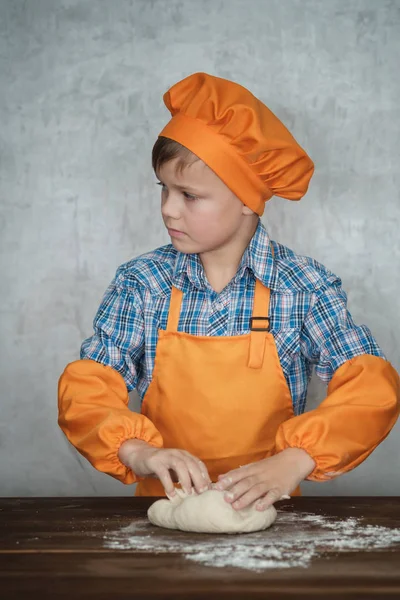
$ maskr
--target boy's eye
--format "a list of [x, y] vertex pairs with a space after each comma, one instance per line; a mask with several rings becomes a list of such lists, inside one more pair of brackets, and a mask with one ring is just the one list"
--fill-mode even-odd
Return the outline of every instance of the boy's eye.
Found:
[[186, 192], [183, 192], [184, 195], [187, 199], [192, 200], [197, 200], [197, 197]]
[[[187, 198], [189, 200], [197, 200], [198, 198], [197, 196], [190, 194], [186, 192], [182, 192], [186, 199]], [[163, 191], [166, 189], [166, 185], [159, 181], [156, 184], [162, 187]]]

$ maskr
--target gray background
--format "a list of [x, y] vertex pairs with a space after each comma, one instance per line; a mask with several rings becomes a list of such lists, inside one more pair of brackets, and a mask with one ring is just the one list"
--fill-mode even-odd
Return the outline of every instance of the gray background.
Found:
[[[150, 164], [151, 145], [169, 117], [161, 96], [177, 80], [199, 70], [241, 82], [262, 99], [286, 124], [315, 161], [316, 171], [307, 197], [298, 204], [275, 198], [269, 202], [263, 220], [271, 236], [300, 253], [312, 256], [341, 276], [354, 320], [368, 324], [396, 369], [400, 368], [399, 296], [400, 292], [399, 192], [400, 2], [385, 0], [186, 0], [79, 0], [0, 0], [0, 108], [1, 362], [0, 487], [1, 495], [131, 495], [134, 489], [95, 471], [66, 441], [56, 423], [57, 381], [66, 364], [79, 358], [80, 343], [92, 333], [92, 321], [102, 296], [120, 263], [169, 241], [159, 213], [159, 193]], [[400, 494], [398, 424], [384, 443], [355, 471], [327, 484], [304, 484], [305, 494]], [[309, 409], [324, 397], [325, 387], [313, 381]]]

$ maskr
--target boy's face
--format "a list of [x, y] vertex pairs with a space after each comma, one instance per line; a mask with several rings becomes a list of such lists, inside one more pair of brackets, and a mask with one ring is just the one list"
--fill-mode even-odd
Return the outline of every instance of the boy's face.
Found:
[[[224, 183], [204, 162], [199, 159], [184, 168], [181, 172], [177, 171], [176, 166], [179, 159], [175, 158], [161, 166], [157, 174], [162, 185], [161, 204], [162, 217], [171, 237], [171, 241], [176, 249], [185, 253], [202, 253], [220, 249], [225, 245], [232, 243], [233, 239], [244, 224], [245, 215], [255, 215], [252, 211], [242, 203]], [[173, 229], [181, 233], [175, 234]]]

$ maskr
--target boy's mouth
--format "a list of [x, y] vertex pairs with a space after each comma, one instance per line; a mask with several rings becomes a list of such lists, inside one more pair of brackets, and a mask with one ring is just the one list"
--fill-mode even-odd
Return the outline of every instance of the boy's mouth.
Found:
[[167, 228], [170, 236], [179, 237], [186, 235], [185, 233], [179, 230], [176, 230], [171, 228]]

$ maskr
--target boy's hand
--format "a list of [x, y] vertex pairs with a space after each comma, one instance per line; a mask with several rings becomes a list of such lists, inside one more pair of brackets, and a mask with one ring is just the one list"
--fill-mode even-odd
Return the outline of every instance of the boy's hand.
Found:
[[185, 450], [173, 449], [156, 448], [140, 440], [128, 440], [121, 445], [119, 452], [119, 456], [122, 462], [127, 466], [131, 468], [134, 473], [140, 476], [154, 477], [159, 479], [164, 487], [166, 494], [173, 496], [175, 492], [174, 480], [180, 483], [183, 490], [190, 493], [193, 486], [198, 493], [203, 492], [211, 486], [211, 481], [205, 464]]
[[220, 476], [216, 488], [227, 492], [224, 497], [236, 509], [242, 509], [256, 501], [255, 508], [260, 511], [266, 509], [283, 496], [291, 493], [315, 468], [315, 461], [304, 450], [297, 448], [288, 448], [273, 456], [239, 468]]

